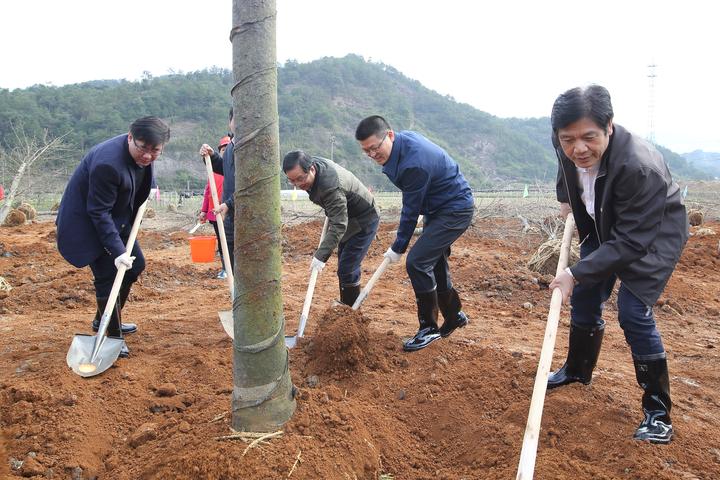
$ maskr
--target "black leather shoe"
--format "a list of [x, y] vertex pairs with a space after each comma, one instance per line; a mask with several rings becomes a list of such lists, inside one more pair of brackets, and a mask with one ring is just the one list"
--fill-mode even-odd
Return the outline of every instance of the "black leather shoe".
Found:
[[[134, 333], [137, 331], [137, 325], [133, 323], [122, 323], [122, 327], [121, 327], [123, 335]], [[100, 320], [96, 318], [92, 323], [92, 329], [95, 333], [99, 330]]]
[[124, 343], [119, 354], [119, 357], [122, 358], [128, 358], [130, 355], [130, 351], [126, 343]]
[[460, 311], [453, 320], [445, 320], [443, 324], [439, 330], [442, 338], [448, 337], [455, 329], [465, 327], [468, 323], [468, 318], [464, 312]]
[[434, 327], [426, 327], [421, 329], [410, 339], [406, 340], [403, 344], [403, 350], [408, 352], [415, 351], [425, 348], [433, 342], [440, 339], [441, 337], [438, 329]]

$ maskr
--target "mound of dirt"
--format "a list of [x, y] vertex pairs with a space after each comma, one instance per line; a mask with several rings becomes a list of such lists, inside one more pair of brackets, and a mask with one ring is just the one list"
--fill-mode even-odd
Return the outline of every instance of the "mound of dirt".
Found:
[[393, 350], [398, 350], [400, 343], [398, 337], [391, 332], [387, 335], [371, 332], [368, 326], [368, 321], [359, 311], [355, 311], [344, 305], [329, 307], [321, 317], [312, 340], [306, 344], [305, 349], [309, 359], [306, 371], [312, 374], [332, 374], [337, 378], [345, 377], [364, 370], [387, 370], [389, 366], [388, 358]]
[[35, 209], [31, 204], [27, 203], [23, 203], [18, 207], [18, 211], [19, 210], [25, 214], [27, 220], [33, 220], [36, 218], [37, 214]]
[[12, 209], [9, 213], [5, 220], [4, 225], [7, 226], [19, 226], [25, 224], [27, 218], [25, 214], [21, 211], [17, 209]]
[[[10, 477], [175, 480], [250, 478], [305, 480], [325, 479], [502, 480], [515, 477], [545, 328], [550, 294], [539, 275], [526, 269], [527, 258], [543, 239], [522, 233], [517, 219], [477, 218], [473, 227], [453, 245], [452, 274], [471, 322], [464, 328], [418, 352], [402, 353], [400, 338], [415, 332], [417, 325], [411, 284], [400, 266], [392, 266], [363, 305], [362, 316], [343, 307], [314, 309], [301, 343], [288, 354], [293, 384], [299, 387], [296, 411], [279, 436], [253, 444], [225, 436], [232, 433], [233, 345], [218, 322], [217, 311], [230, 308], [226, 283], [215, 278], [218, 264], [191, 264], [187, 239], [173, 233], [187, 226], [188, 216], [170, 215], [157, 208], [159, 232], [144, 225], [138, 236], [148, 264], [123, 312], [125, 320], [139, 323], [139, 332], [125, 337], [132, 354], [97, 377], [81, 378], [66, 366], [66, 354], [76, 332], [88, 332], [95, 305], [90, 268], [77, 269], [62, 259], [49, 239], [55, 227], [50, 220], [31, 223], [22, 228], [0, 227], [0, 238], [12, 255], [0, 257], [0, 272], [14, 288], [0, 303], [0, 452], [0, 478]], [[641, 396], [623, 332], [617, 322], [617, 298], [613, 294], [602, 314], [607, 321], [604, 345], [590, 385], [573, 384], [546, 393], [534, 478], [555, 480], [596, 479], [670, 480], [720, 478], [720, 440], [706, 432], [720, 429], [718, 414], [720, 326], [720, 259], [717, 236], [691, 236], [655, 314], [663, 330], [670, 368], [675, 440], [662, 446], [633, 442], [632, 435], [642, 417]], [[283, 228], [284, 242], [282, 287], [286, 334], [295, 333], [307, 285], [307, 262], [317, 245], [322, 221]], [[394, 240], [397, 224], [383, 223], [362, 267], [363, 284], [382, 261], [385, 248]], [[317, 281], [314, 305], [329, 305], [337, 294], [336, 257]], [[569, 311], [563, 307], [553, 367], [558, 369], [566, 357]], [[718, 223], [710, 220], [704, 226], [720, 232]]]
[[692, 209], [688, 211], [688, 216], [689, 222], [691, 226], [698, 226], [702, 224], [704, 220], [704, 213], [700, 210]]

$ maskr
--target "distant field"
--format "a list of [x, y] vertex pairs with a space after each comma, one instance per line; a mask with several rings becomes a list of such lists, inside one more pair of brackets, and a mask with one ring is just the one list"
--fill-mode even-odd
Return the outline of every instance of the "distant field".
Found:
[[[549, 186], [533, 186], [528, 188], [528, 195], [524, 198], [524, 188], [511, 188], [476, 191], [474, 195], [477, 215], [483, 217], [514, 217], [537, 221], [557, 212], [557, 204], [554, 193]], [[687, 207], [702, 210], [708, 220], [720, 220], [720, 182], [706, 182], [680, 183], [681, 190], [687, 188], [687, 195], [685, 199]], [[181, 192], [162, 192], [159, 199], [151, 199], [150, 205], [157, 210], [167, 210], [172, 205], [176, 208], [178, 213], [185, 214], [193, 218], [200, 209], [202, 202], [202, 196], [185, 197]], [[298, 192], [294, 201], [291, 192], [283, 191], [281, 198], [281, 206], [284, 217], [298, 219], [320, 217], [322, 213], [321, 209], [308, 200], [305, 192]], [[386, 218], [393, 219], [399, 216], [401, 205], [401, 194], [397, 192], [374, 192], [378, 206]], [[60, 194], [44, 193], [22, 196], [22, 201], [30, 202], [39, 212], [49, 212], [60, 199]]]

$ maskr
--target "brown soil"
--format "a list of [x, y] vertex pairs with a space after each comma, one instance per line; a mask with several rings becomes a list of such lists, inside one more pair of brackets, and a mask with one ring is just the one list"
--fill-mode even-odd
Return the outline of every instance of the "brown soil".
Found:
[[[471, 324], [420, 352], [403, 354], [400, 338], [412, 335], [417, 327], [411, 287], [402, 266], [391, 266], [358, 313], [332, 304], [338, 296], [334, 258], [319, 277], [305, 338], [290, 353], [293, 381], [299, 388], [297, 410], [281, 435], [246, 451], [246, 442], [215, 439], [231, 433], [232, 345], [218, 321], [217, 311], [229, 308], [226, 283], [215, 278], [220, 264], [191, 264], [186, 234], [173, 229], [140, 232], [148, 267], [123, 312], [126, 320], [139, 323], [139, 332], [127, 338], [132, 355], [97, 377], [79, 378], [66, 365], [65, 356], [74, 333], [87, 332], [95, 308], [90, 270], [73, 268], [58, 255], [54, 245], [54, 225], [49, 220], [13, 228], [0, 227], [6, 256], [0, 256], [0, 272], [13, 288], [0, 302], [0, 478], [12, 467], [10, 477], [132, 479], [378, 479], [507, 479], [515, 477], [550, 297], [546, 276], [539, 277], [525, 266], [542, 238], [520, 234], [522, 226], [513, 220], [481, 219], [453, 246], [452, 271]], [[606, 309], [608, 324], [602, 353], [591, 386], [572, 385], [547, 393], [535, 472], [536, 479], [720, 479], [719, 396], [718, 348], [720, 341], [720, 259], [717, 235], [693, 236], [655, 312], [669, 356], [676, 438], [669, 446], [655, 446], [630, 440], [642, 415], [630, 355], [617, 321], [614, 297]], [[309, 275], [309, 263], [321, 226], [318, 221], [285, 228], [283, 290], [287, 334], [295, 334]], [[394, 224], [384, 224], [363, 267], [364, 282], [373, 274], [393, 236]], [[563, 309], [553, 366], [560, 366], [566, 353], [568, 318]]]

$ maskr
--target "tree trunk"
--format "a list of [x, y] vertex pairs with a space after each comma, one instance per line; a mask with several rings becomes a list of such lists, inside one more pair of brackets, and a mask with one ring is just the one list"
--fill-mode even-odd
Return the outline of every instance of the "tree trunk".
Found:
[[9, 191], [6, 193], [5, 202], [0, 209], [0, 225], [3, 224], [10, 211], [12, 208], [12, 204], [17, 193], [22, 179], [27, 167], [27, 162], [22, 162], [19, 167], [14, 177]]
[[232, 92], [235, 117], [235, 181], [236, 185], [234, 222], [235, 228], [235, 300], [233, 305], [234, 335], [232, 426], [239, 431], [265, 432], [275, 430], [290, 419], [295, 409], [294, 388], [288, 370], [288, 351], [284, 343], [284, 320], [281, 289], [281, 244], [279, 136], [277, 102], [276, 33], [276, 0], [233, 0], [233, 27], [231, 33], [233, 52], [233, 70], [235, 82]]

